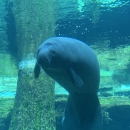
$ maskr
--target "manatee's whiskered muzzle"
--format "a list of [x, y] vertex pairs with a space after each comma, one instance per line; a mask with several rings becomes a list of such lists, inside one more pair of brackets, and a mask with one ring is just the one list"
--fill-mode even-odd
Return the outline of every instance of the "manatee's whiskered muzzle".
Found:
[[45, 54], [39, 54], [37, 58], [38, 63], [41, 67], [46, 68], [48, 68], [50, 65], [50, 60], [49, 56], [44, 53]]

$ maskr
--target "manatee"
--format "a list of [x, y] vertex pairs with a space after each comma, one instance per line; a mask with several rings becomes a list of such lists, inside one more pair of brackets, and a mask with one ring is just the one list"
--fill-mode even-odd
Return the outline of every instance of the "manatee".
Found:
[[62, 126], [63, 130], [100, 130], [102, 126], [102, 119], [100, 103], [98, 97], [97, 92], [98, 94], [100, 79], [100, 73], [99, 64], [96, 56], [93, 50], [85, 43], [76, 39], [71, 38], [67, 37], [54, 37], [46, 40], [40, 45], [37, 51], [36, 58], [36, 62], [35, 66], [34, 71], [35, 78], [38, 78], [40, 73], [41, 68], [45, 71], [47, 75], [48, 75], [57, 82], [68, 91], [69, 94], [67, 103], [61, 123], [62, 123]]

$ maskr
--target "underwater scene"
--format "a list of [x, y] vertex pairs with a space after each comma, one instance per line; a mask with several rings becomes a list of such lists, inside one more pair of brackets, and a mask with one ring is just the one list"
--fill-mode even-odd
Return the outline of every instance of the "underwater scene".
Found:
[[0, 130], [130, 130], [130, 0], [0, 0]]

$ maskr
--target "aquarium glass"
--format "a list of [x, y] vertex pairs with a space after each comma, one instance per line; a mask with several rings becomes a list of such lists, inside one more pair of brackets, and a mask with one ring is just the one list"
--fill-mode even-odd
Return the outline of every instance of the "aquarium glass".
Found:
[[39, 45], [47, 39], [53, 37], [69, 37], [77, 39], [85, 43], [93, 49], [98, 59], [100, 67], [100, 84], [98, 94], [101, 106], [103, 120], [102, 129], [105, 130], [130, 130], [130, 1], [128, 0], [30, 0], [0, 0], [0, 130], [62, 130], [62, 123], [61, 123], [69, 92], [52, 79], [41, 69], [40, 75], [38, 79], [34, 79], [34, 69], [36, 61], [36, 55]]

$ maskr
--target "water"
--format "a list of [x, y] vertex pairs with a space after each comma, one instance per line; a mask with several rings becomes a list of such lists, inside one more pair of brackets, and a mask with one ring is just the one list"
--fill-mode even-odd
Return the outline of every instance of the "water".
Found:
[[[44, 71], [41, 71], [40, 78], [35, 81], [33, 71], [36, 60], [36, 51], [39, 45], [46, 39], [55, 36], [65, 36], [78, 39], [86, 43], [94, 49], [100, 64], [100, 87], [98, 94], [102, 108], [103, 120], [103, 130], [130, 130], [130, 56], [130, 16], [129, 18], [130, 10], [130, 0], [64, 0], [39, 0], [41, 1], [34, 0], [30, 1], [12, 0], [1, 0], [0, 5], [0, 77], [0, 130], [13, 130], [17, 129], [21, 130], [25, 129], [30, 130], [54, 130], [52, 129], [61, 130], [61, 119], [67, 100], [68, 92], [61, 87], [57, 82], [52, 82], [46, 75]], [[12, 114], [11, 111], [13, 107], [15, 108]], [[56, 112], [56, 118], [55, 120], [54, 112]], [[10, 115], [12, 116], [12, 120], [10, 119]], [[9, 127], [10, 121], [11, 122], [10, 129]], [[44, 88], [47, 84], [49, 86]], [[55, 109], [53, 108], [55, 103]], [[15, 106], [14, 103], [14, 98], [15, 100]]]

